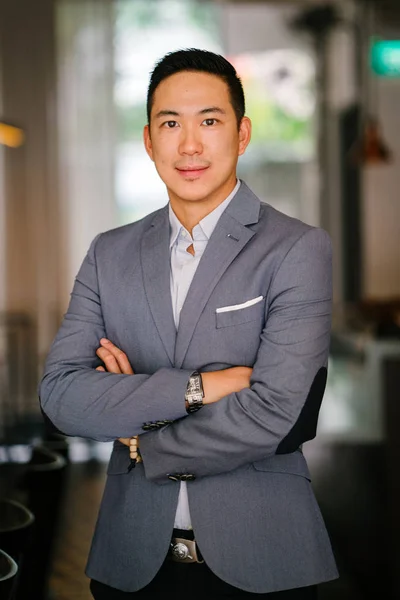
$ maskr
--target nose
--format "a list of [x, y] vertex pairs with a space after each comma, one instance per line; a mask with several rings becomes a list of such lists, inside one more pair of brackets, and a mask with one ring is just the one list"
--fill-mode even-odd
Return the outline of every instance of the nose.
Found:
[[191, 127], [182, 128], [179, 149], [180, 154], [184, 155], [188, 155], [192, 156], [196, 154], [200, 154], [202, 152], [203, 148], [199, 132], [197, 132], [195, 128]]

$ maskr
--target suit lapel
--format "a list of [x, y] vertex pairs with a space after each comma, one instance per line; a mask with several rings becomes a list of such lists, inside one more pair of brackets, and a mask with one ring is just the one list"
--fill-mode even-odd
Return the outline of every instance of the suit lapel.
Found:
[[176, 330], [173, 315], [170, 287], [170, 253], [169, 249], [170, 237], [168, 214], [168, 206], [157, 213], [150, 227], [143, 235], [141, 247], [141, 259], [145, 292], [156, 327], [172, 365], [174, 364], [174, 353], [176, 337]]
[[201, 259], [180, 314], [180, 320], [176, 342], [174, 364], [176, 368], [181, 368], [196, 326], [203, 310], [212, 292], [225, 271], [253, 236], [255, 232], [246, 226], [259, 220], [260, 201], [243, 182], [238, 192], [220, 218]]

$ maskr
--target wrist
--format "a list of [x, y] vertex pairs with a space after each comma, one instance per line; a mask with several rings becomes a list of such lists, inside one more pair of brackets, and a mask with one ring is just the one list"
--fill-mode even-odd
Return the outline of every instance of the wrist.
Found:
[[222, 371], [216, 371], [212, 372], [207, 372], [202, 374], [203, 387], [204, 393], [203, 404], [211, 404], [219, 400], [221, 396], [221, 387], [222, 379], [221, 375]]

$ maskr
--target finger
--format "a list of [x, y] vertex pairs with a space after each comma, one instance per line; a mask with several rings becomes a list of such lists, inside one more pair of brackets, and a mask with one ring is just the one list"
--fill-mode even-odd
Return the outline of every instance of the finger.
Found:
[[100, 366], [95, 369], [98, 371], [100, 371], [105, 372], [105, 371], [104, 367]]
[[106, 367], [106, 370], [110, 373], [121, 374], [122, 372], [116, 359], [113, 354], [104, 348], [98, 348], [96, 351], [97, 356], [102, 360]]
[[122, 373], [132, 375], [134, 374], [128, 358], [124, 352], [110, 341], [103, 337], [100, 341], [101, 346], [107, 350], [112, 353], [116, 360]]
[[138, 436], [133, 436], [135, 437], [130, 438], [130, 446], [131, 450], [139, 448], [138, 447]]

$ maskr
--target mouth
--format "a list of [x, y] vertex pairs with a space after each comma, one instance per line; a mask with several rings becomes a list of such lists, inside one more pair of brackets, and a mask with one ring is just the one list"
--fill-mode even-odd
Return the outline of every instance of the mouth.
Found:
[[209, 166], [198, 166], [192, 165], [194, 166], [176, 167], [176, 169], [181, 176], [185, 178], [191, 179], [200, 177], [203, 174], [208, 170]]

